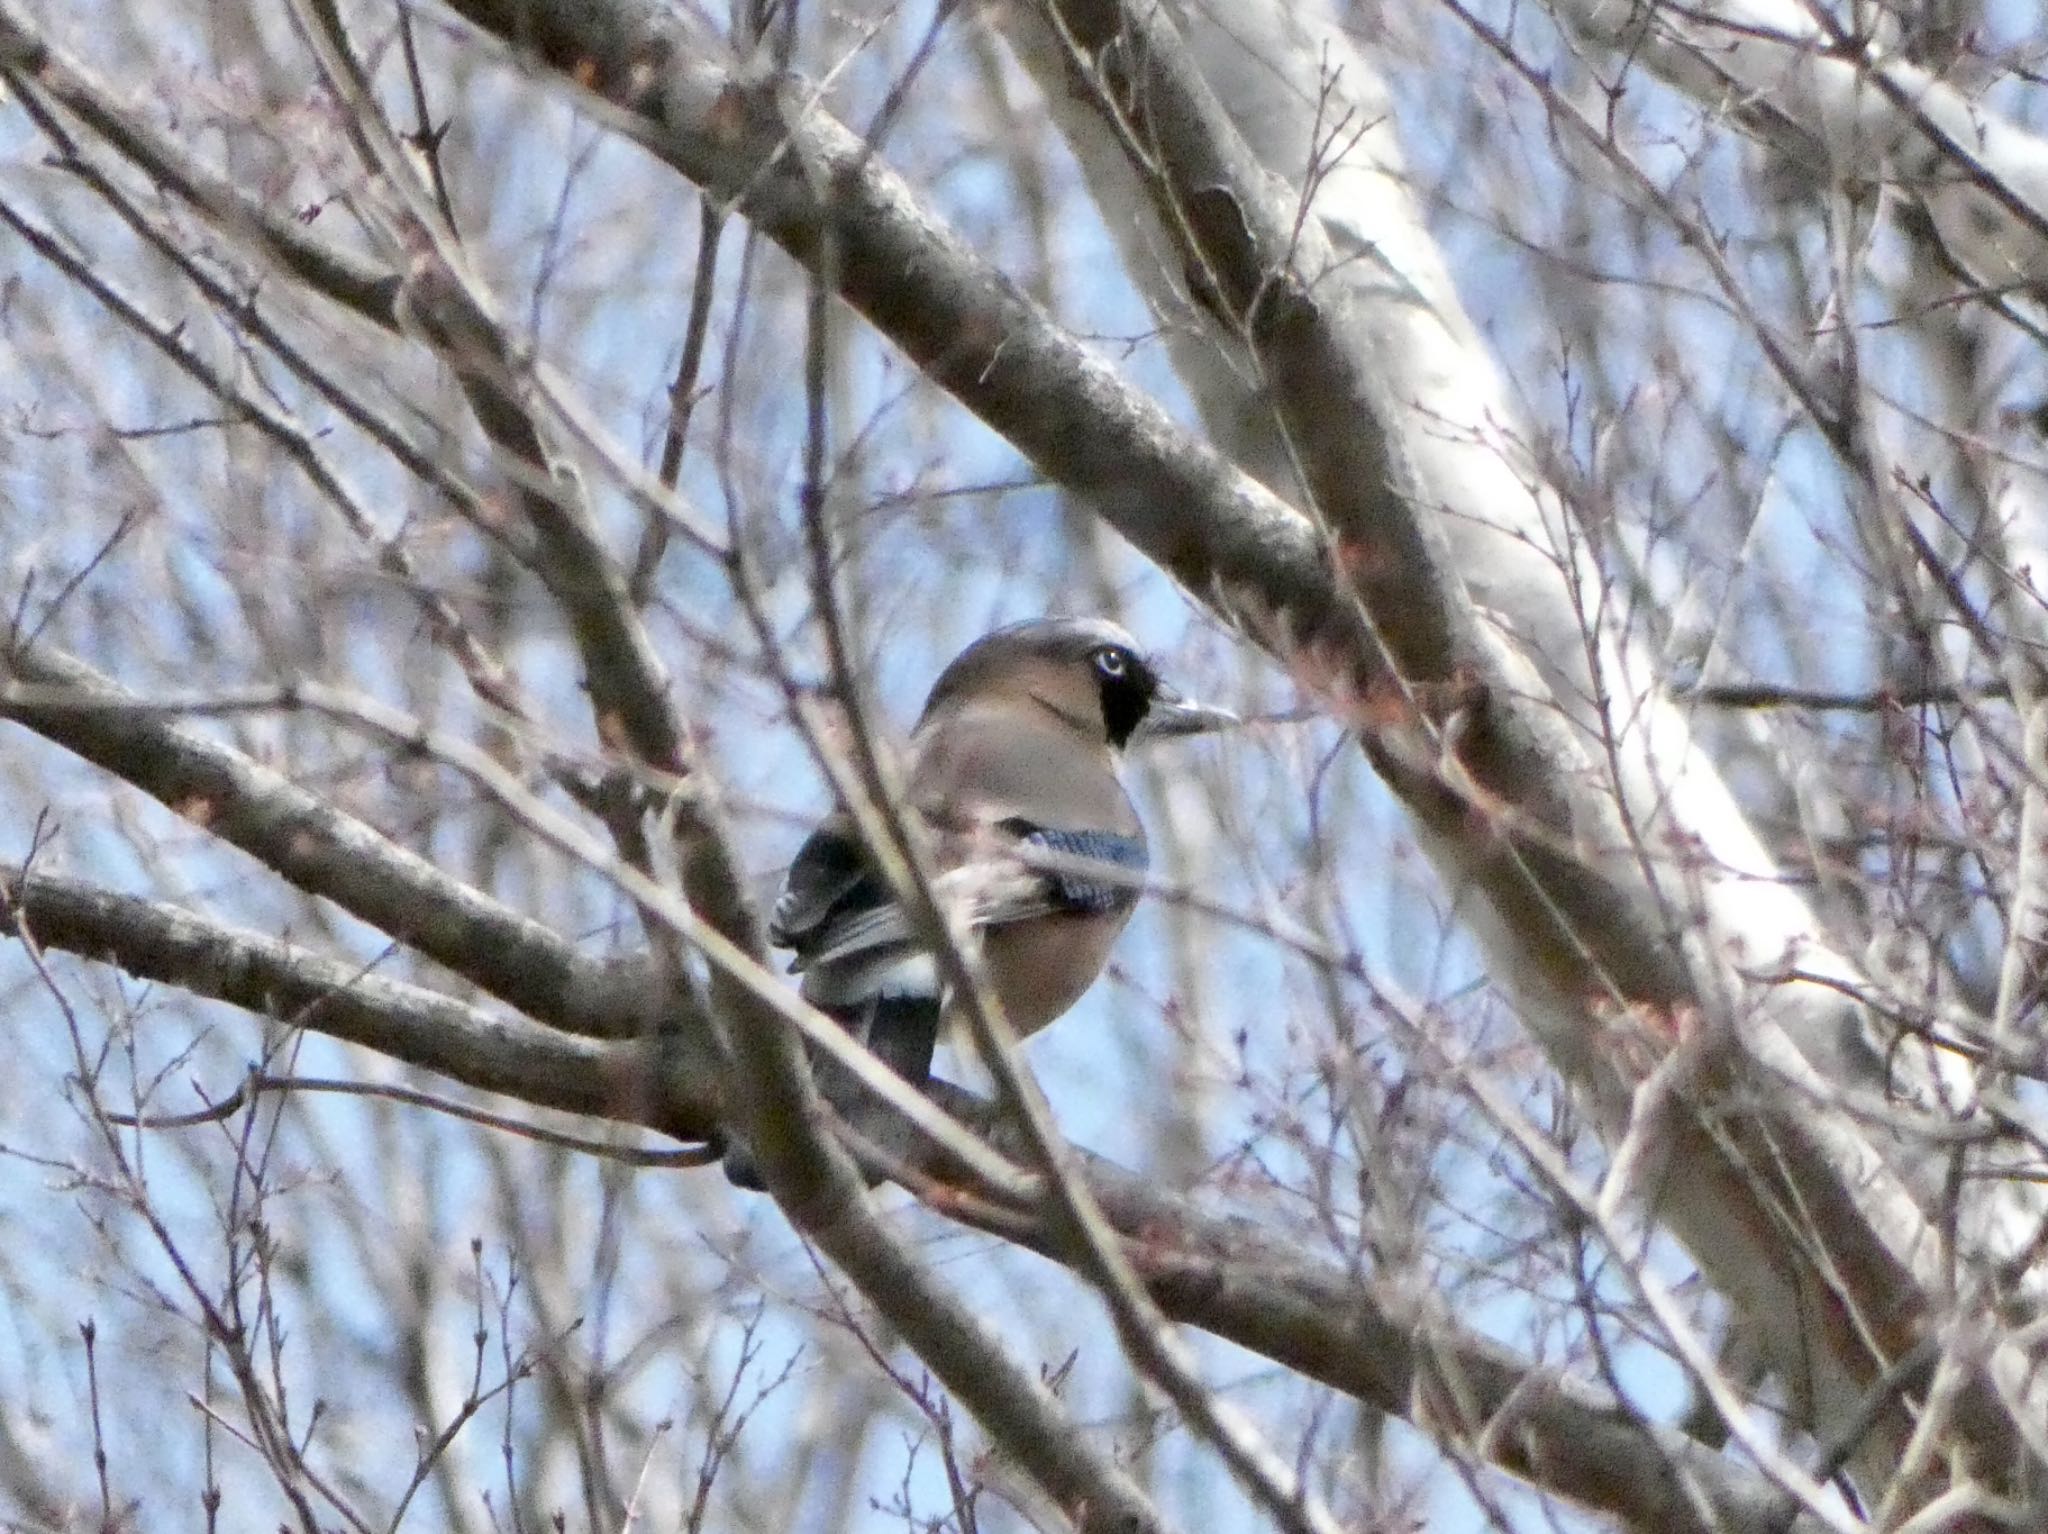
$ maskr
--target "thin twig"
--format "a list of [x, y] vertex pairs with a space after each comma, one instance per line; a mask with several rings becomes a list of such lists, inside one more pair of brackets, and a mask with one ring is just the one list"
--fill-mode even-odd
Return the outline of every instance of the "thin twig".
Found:
[[110, 1121], [123, 1126], [151, 1130], [175, 1130], [224, 1121], [268, 1093], [309, 1092], [376, 1097], [431, 1110], [545, 1144], [637, 1167], [684, 1168], [708, 1165], [719, 1159], [719, 1150], [706, 1146], [674, 1150], [619, 1145], [556, 1131], [469, 1106], [417, 1089], [392, 1084], [251, 1072], [227, 1098], [191, 1113], [167, 1115], [107, 1113]]
[[441, 149], [453, 120], [434, 126], [430, 112], [414, 34], [413, 7], [409, 0], [401, 0], [398, 11], [400, 41], [416, 115], [416, 129], [405, 138], [419, 153], [426, 165], [435, 202], [450, 237], [459, 243], [461, 237], [444, 171]]
[[1981, 702], [2010, 701], [2010, 685], [2003, 681], [1991, 681], [1958, 687], [1932, 686], [1926, 688], [1838, 691], [1765, 683], [1700, 684], [1678, 690], [1674, 695], [1678, 702], [1733, 709], [1792, 709], [1821, 712], [1879, 713], [1935, 706], [1958, 706]]

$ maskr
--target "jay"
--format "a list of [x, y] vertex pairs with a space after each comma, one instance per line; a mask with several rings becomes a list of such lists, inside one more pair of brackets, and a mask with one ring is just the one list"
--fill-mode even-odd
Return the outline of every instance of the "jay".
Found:
[[[1148, 860], [1145, 833], [1118, 771], [1123, 750], [1135, 740], [1200, 733], [1235, 723], [1234, 715], [1187, 701], [1166, 685], [1127, 631], [1102, 619], [1053, 618], [1014, 624], [979, 638], [940, 673], [909, 742], [906, 807], [923, 821], [934, 850], [933, 888], [941, 904], [963, 916], [1006, 1020], [1021, 1039], [1066, 1013], [1094, 982], [1136, 903]], [[793, 953], [802, 996], [844, 1026], [901, 1077], [922, 1088], [950, 1006], [938, 967], [916, 924], [900, 906], [849, 815], [840, 810], [819, 824], [799, 850], [773, 911], [770, 940]], [[728, 1177], [742, 1187], [760, 1186], [750, 1154], [735, 1144], [726, 1155]]]

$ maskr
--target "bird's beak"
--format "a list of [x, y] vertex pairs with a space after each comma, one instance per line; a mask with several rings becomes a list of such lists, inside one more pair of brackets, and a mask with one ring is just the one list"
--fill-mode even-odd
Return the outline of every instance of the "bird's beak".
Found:
[[1178, 737], [1211, 732], [1236, 726], [1242, 722], [1235, 713], [1186, 699], [1162, 683], [1154, 692], [1148, 711], [1136, 732], [1137, 739]]

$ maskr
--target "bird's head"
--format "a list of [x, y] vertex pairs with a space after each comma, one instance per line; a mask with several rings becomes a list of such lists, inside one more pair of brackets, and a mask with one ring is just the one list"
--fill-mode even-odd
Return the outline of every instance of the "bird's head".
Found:
[[1236, 715], [1187, 700], [1165, 683], [1128, 631], [1104, 619], [1052, 618], [1027, 621], [998, 629], [971, 644], [943, 671], [926, 702], [924, 720], [945, 709], [985, 698], [1025, 697], [1048, 709], [1085, 734], [1097, 735], [1108, 747], [1120, 750], [1135, 739], [1203, 733], [1237, 723]]

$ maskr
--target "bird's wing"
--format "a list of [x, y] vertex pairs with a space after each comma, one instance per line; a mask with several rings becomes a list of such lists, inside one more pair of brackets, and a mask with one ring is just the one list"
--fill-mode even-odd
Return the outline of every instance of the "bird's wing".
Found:
[[1101, 916], [1130, 907], [1138, 898], [1142, 878], [1150, 864], [1145, 837], [1100, 829], [1076, 829], [1037, 825], [1019, 817], [1003, 822], [1003, 829], [1016, 839], [1020, 856], [1035, 872], [1053, 909]]
[[[942, 909], [959, 911], [971, 928], [1018, 921], [1064, 909], [1047, 877], [1012, 855], [976, 859], [937, 876], [932, 889]], [[891, 956], [921, 948], [909, 916], [885, 891], [881, 902], [857, 906], [850, 900], [828, 914], [798, 951], [796, 969], [812, 971], [869, 955], [885, 964]]]
[[768, 938], [777, 946], [796, 950], [801, 958], [819, 936], [837, 922], [887, 904], [890, 898], [887, 884], [876, 869], [850, 817], [841, 812], [820, 822], [803, 844], [788, 871], [771, 916]]
[[[1112, 832], [1041, 827], [1014, 818], [995, 828], [1001, 837], [981, 855], [938, 876], [933, 889], [942, 907], [958, 911], [970, 927], [983, 928], [1064, 912], [1101, 916], [1133, 905], [1147, 860], [1144, 839]], [[815, 832], [794, 867], [774, 917], [775, 940], [796, 950], [798, 970], [814, 970], [866, 957], [880, 970], [895, 956], [918, 947], [910, 918], [892, 897], [849, 827]]]

